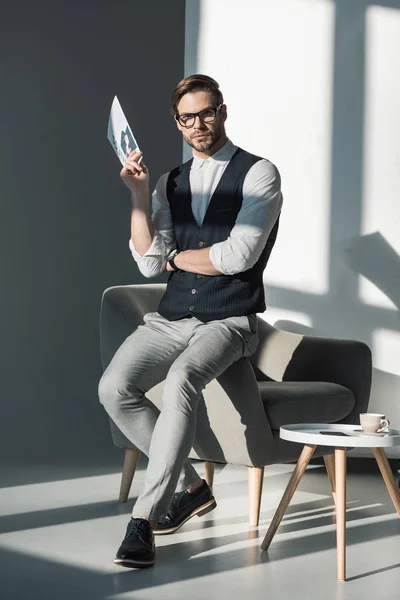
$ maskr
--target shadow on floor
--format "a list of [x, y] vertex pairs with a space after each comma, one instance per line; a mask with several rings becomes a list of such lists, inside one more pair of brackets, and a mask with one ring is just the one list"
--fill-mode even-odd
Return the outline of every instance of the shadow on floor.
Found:
[[[312, 533], [290, 540], [280, 539], [279, 531], [268, 553], [261, 552], [257, 543], [243, 549], [228, 550], [230, 546], [255, 537], [247, 532], [192, 541], [176, 542], [178, 536], [174, 536], [172, 543], [157, 549], [157, 562], [154, 568], [141, 571], [116, 569], [114, 573], [105, 574], [40, 558], [13, 551], [0, 551], [0, 556], [2, 588], [6, 595], [7, 600], [19, 600], [24, 597], [37, 598], [44, 600], [69, 600], [73, 598], [77, 600], [104, 600], [114, 594], [122, 594], [182, 581], [194, 580], [205, 575], [215, 574], [265, 563], [266, 571], [266, 594], [268, 590], [268, 571], [277, 561], [303, 555], [312, 555], [335, 547], [335, 535], [333, 531]], [[349, 528], [347, 546], [386, 537], [399, 535], [400, 527], [391, 522], [363, 524]], [[394, 564], [387, 567], [352, 577], [351, 580], [397, 568], [400, 564]], [[219, 550], [218, 555], [197, 556], [213, 550]], [[24, 577], [17, 577], [15, 573], [20, 573], [23, 564]], [[261, 541], [263, 534], [259, 533], [256, 537]]]

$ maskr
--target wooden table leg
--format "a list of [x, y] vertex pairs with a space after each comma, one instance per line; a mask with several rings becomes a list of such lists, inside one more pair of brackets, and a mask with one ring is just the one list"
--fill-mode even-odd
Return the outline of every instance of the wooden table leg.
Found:
[[388, 491], [391, 497], [397, 512], [400, 517], [400, 492], [398, 488], [390, 467], [386, 454], [383, 448], [373, 448], [373, 452], [385, 483]]
[[266, 551], [268, 548], [274, 536], [285, 513], [292, 497], [297, 488], [299, 483], [314, 452], [316, 447], [315, 445], [305, 445], [285, 491], [278, 507], [270, 524], [269, 528], [261, 546], [262, 550]]
[[327, 455], [323, 457], [329, 481], [331, 488], [333, 499], [336, 506], [336, 496], [335, 473], [335, 457], [332, 453], [332, 455]]
[[337, 550], [337, 576], [339, 581], [345, 581], [346, 577], [346, 448], [335, 448], [335, 469], [336, 491], [336, 528]]

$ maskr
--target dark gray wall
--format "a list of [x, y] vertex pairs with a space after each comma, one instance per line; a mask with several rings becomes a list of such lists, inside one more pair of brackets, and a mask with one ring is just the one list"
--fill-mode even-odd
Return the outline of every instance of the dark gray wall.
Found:
[[150, 0], [42, 1], [1, 2], [0, 33], [0, 117], [1, 121], [0, 232], [1, 295], [0, 300], [0, 385], [1, 392], [0, 457], [16, 460], [106, 460], [113, 452], [106, 415], [97, 400], [97, 385], [101, 373], [98, 345], [98, 318], [102, 290], [112, 285], [144, 281], [128, 250], [130, 205], [128, 193], [119, 178], [120, 165], [106, 138], [108, 112], [114, 94], [118, 95], [145, 156], [153, 184], [159, 175], [180, 162], [182, 142], [169, 113], [169, 99], [174, 86], [183, 76], [184, 44], [184, 0]]

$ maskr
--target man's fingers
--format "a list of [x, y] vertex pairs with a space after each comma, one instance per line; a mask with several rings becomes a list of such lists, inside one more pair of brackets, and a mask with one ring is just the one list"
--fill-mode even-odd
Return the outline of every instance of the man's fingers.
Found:
[[143, 157], [143, 153], [136, 150], [131, 152], [127, 158], [125, 165], [121, 171], [121, 176], [129, 176], [140, 177], [141, 173], [147, 174], [147, 169], [143, 162], [139, 163]]
[[132, 165], [135, 165], [140, 166], [138, 162], [138, 161], [137, 157], [128, 157], [126, 160], [126, 162]]
[[121, 176], [126, 176], [131, 175], [136, 176], [140, 176], [140, 174], [144, 172], [144, 169], [136, 163], [131, 164], [130, 162], [127, 162], [121, 171]]
[[131, 152], [128, 157], [129, 159], [133, 158], [138, 161], [143, 155], [144, 154], [140, 151], [135, 150]]
[[125, 165], [121, 171], [121, 175], [135, 175], [140, 173], [131, 166], [132, 165], [126, 164]]
[[141, 164], [143, 159], [143, 153], [140, 151], [135, 150], [129, 154], [128, 159], [129, 159], [133, 160], [139, 164]]
[[126, 161], [126, 165], [128, 165], [133, 169], [134, 169], [139, 172], [143, 171], [143, 167], [140, 165], [135, 161], [131, 159], [129, 159]]

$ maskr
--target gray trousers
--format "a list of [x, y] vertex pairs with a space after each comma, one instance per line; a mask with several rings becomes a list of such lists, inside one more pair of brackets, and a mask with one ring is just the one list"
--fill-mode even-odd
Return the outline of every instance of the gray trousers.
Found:
[[[164, 519], [174, 491], [188, 488], [199, 476], [187, 458], [193, 445], [196, 427], [196, 413], [203, 389], [209, 382], [223, 373], [231, 364], [255, 351], [258, 341], [256, 315], [235, 317], [203, 323], [194, 317], [175, 321], [169, 321], [156, 312], [145, 315], [143, 324], [125, 340], [118, 350], [104, 373], [99, 386], [99, 398], [111, 418], [127, 438], [142, 452], [149, 457], [144, 486], [134, 506], [132, 514], [159, 521]], [[165, 379], [161, 412], [144, 396], [147, 391]]]

